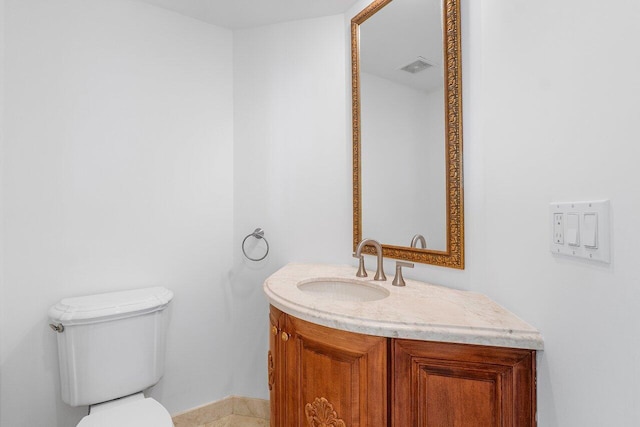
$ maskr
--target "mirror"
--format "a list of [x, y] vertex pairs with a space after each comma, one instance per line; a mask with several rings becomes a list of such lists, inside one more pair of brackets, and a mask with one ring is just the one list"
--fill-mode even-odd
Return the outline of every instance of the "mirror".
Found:
[[353, 250], [363, 237], [370, 237], [382, 242], [384, 257], [464, 269], [464, 227], [462, 173], [462, 108], [461, 89], [459, 0], [376, 0], [352, 19], [353, 159]]

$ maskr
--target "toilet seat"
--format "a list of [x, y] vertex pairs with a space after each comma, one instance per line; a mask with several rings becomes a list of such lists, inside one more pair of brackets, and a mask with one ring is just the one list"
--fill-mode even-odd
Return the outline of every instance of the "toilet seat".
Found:
[[80, 422], [77, 427], [174, 427], [170, 414], [162, 405], [152, 398], [145, 398], [141, 392], [135, 395], [97, 405], [91, 407], [91, 413], [83, 418]]

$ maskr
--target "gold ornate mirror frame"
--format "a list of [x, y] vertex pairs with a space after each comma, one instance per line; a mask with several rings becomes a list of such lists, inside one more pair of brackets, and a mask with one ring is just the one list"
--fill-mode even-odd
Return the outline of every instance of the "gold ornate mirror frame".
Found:
[[[389, 245], [383, 244], [383, 255], [387, 257], [459, 269], [464, 269], [464, 219], [463, 198], [462, 101], [460, 29], [460, 9], [459, 0], [442, 0], [444, 4], [443, 13], [443, 21], [445, 100], [446, 170], [447, 242], [447, 251], [441, 251]], [[393, 0], [376, 0], [351, 20], [352, 90], [353, 152], [353, 251], [362, 239], [361, 149], [360, 80], [359, 28], [362, 23]], [[368, 246], [364, 252], [372, 254], [374, 249]]]

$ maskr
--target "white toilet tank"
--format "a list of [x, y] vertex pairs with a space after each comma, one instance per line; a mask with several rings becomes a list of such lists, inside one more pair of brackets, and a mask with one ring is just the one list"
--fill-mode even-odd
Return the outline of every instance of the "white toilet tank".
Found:
[[163, 287], [141, 289], [64, 299], [50, 309], [48, 314], [54, 325], [62, 325], [57, 334], [62, 396], [63, 401], [72, 406], [91, 405], [137, 393], [157, 383], [163, 375], [164, 368], [168, 312], [167, 307], [173, 297], [173, 292]]

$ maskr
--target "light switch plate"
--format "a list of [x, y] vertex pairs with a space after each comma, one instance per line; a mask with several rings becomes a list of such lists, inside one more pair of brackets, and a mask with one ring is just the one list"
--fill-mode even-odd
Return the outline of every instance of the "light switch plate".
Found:
[[[553, 254], [577, 257], [606, 263], [610, 263], [610, 203], [607, 199], [598, 201], [576, 202], [552, 202], [549, 207], [550, 226], [550, 250]], [[560, 240], [558, 236], [564, 237]]]
[[580, 214], [572, 212], [567, 215], [567, 219], [566, 224], [567, 228], [566, 232], [568, 244], [573, 247], [580, 247]]

